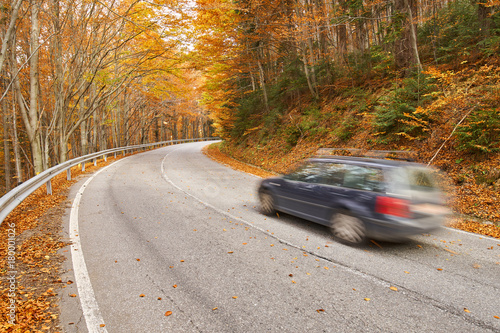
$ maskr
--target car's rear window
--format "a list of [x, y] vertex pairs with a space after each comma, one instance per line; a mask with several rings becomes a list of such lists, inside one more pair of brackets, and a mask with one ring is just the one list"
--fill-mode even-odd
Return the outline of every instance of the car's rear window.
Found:
[[434, 176], [432, 173], [432, 169], [428, 169], [421, 167], [399, 167], [391, 169], [388, 176], [388, 192], [392, 194], [400, 195], [426, 201], [434, 201], [438, 200], [440, 191], [437, 184]]

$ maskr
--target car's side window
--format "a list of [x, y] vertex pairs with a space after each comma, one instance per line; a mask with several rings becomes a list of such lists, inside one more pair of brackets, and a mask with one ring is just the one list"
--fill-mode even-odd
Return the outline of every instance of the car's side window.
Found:
[[344, 179], [345, 169], [344, 165], [339, 163], [325, 163], [322, 180], [321, 181], [323, 184], [335, 186], [342, 186], [343, 184]]
[[371, 191], [378, 192], [382, 192], [384, 189], [384, 180], [383, 173], [382, 169], [361, 166], [351, 165], [346, 165], [346, 173], [344, 179], [344, 186], [350, 188]]
[[289, 180], [306, 182], [311, 183], [319, 183], [322, 176], [322, 163], [306, 163], [300, 167], [292, 173], [285, 176], [284, 178]]

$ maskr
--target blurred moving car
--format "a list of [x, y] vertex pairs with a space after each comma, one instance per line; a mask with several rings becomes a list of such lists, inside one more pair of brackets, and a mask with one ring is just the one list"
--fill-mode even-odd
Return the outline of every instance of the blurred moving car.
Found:
[[437, 185], [433, 170], [420, 164], [404, 161], [356, 157], [334, 156], [310, 159], [291, 174], [263, 180], [258, 189], [262, 212], [268, 216], [280, 211], [331, 227], [334, 238], [350, 245], [362, 243], [368, 238], [382, 240], [399, 241], [416, 234], [425, 233], [441, 227], [449, 211], [444, 202], [444, 197]]

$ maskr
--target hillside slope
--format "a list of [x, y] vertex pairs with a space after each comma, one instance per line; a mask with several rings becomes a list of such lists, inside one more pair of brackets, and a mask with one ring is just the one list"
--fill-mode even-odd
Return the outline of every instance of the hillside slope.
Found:
[[244, 132], [227, 138], [221, 149], [235, 158], [277, 173], [284, 173], [302, 160], [315, 154], [320, 147], [347, 147], [374, 150], [399, 150], [412, 151], [411, 156], [418, 162], [432, 165], [444, 171], [450, 178], [455, 199], [451, 204], [455, 212], [494, 223], [500, 224], [500, 80], [500, 60], [497, 56], [488, 58], [463, 60], [456, 66], [445, 65], [438, 67], [430, 67], [422, 76], [407, 79], [366, 81], [363, 85], [355, 86], [339, 83], [334, 91], [324, 91], [325, 98], [320, 102], [304, 99], [302, 103], [274, 117], [273, 121], [269, 121], [269, 114], [253, 119]]

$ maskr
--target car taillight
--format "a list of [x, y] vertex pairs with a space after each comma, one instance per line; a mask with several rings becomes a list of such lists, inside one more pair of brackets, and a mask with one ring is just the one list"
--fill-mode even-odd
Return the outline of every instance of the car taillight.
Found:
[[409, 208], [409, 201], [407, 200], [390, 197], [379, 196], [378, 198], [377, 196], [375, 211], [378, 213], [396, 216], [400, 217], [409, 218], [411, 215]]

